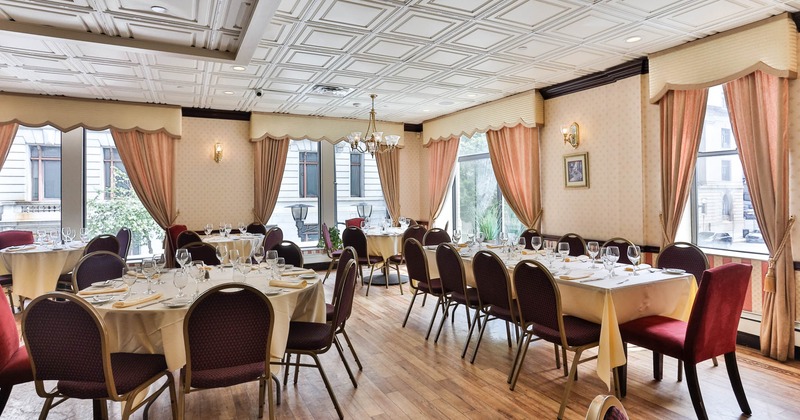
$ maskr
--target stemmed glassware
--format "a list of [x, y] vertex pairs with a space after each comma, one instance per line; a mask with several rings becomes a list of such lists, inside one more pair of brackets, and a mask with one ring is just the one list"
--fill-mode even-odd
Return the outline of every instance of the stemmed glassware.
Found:
[[183, 298], [186, 296], [182, 290], [188, 285], [188, 274], [182, 271], [178, 271], [174, 273], [173, 280], [173, 284], [178, 290], [178, 294], [174, 297], [178, 299]]
[[561, 256], [562, 261], [563, 263], [562, 268], [566, 269], [566, 259], [570, 252], [570, 247], [568, 242], [559, 242], [558, 245], [558, 252]]
[[191, 259], [191, 257], [187, 249], [178, 249], [176, 252], [176, 261], [181, 267], [184, 271], [186, 270], [186, 266]]
[[84, 243], [88, 242], [89, 238], [89, 234], [86, 228], [80, 228], [79, 233], [80, 241]]
[[187, 267], [189, 275], [195, 280], [196, 286], [195, 292], [193, 297], [199, 296], [199, 284], [203, 281], [206, 271], [204, 262], [201, 260], [194, 260], [189, 263]]
[[74, 230], [70, 227], [62, 227], [61, 232], [65, 243], [71, 243], [75, 236], [75, 234]]
[[276, 250], [269, 250], [267, 251], [266, 252], [266, 257], [265, 262], [266, 260], [267, 265], [271, 272], [271, 274], [274, 274], [275, 266], [278, 258], [278, 254]]
[[462, 234], [460, 230], [458, 229], [454, 229], [453, 232], [453, 240], [455, 244], [459, 244], [460, 240], [461, 240]]
[[258, 246], [254, 249], [253, 253], [253, 257], [254, 261], [255, 264], [259, 264], [263, 261], [265, 254], [264, 247], [262, 246]]
[[213, 230], [213, 224], [209, 223], [207, 224], [206, 224], [204, 228], [204, 232], [206, 236], [210, 236], [212, 234]]
[[555, 260], [556, 253], [555, 248], [555, 241], [547, 240], [549, 241], [545, 241], [545, 256], [548, 262], [548, 267], [551, 269]]
[[538, 250], [541, 248], [542, 244], [542, 237], [540, 236], [532, 236], [531, 239], [531, 245], [535, 252], [538, 254]]
[[485, 238], [484, 234], [482, 231], [478, 231], [476, 234], [476, 240], [478, 244], [479, 248], [483, 242]]
[[278, 257], [276, 260], [275, 265], [277, 269], [278, 279], [283, 273], [283, 271], [285, 267], [285, 259], [282, 257]]
[[639, 246], [633, 245], [635, 246], [628, 246], [627, 251], [627, 257], [631, 262], [633, 266], [633, 274], [634, 276], [638, 275], [637, 269], [641, 256], [640, 250]]
[[145, 294], [150, 295], [156, 293], [152, 288], [152, 284], [151, 280], [152, 276], [156, 273], [156, 269], [155, 264], [152, 260], [144, 260], [141, 264], [142, 273], [145, 275], [147, 281], [148, 287]]
[[240, 233], [241, 234], [243, 235], [247, 233], [247, 224], [243, 222], [239, 222], [238, 226]]
[[153, 261], [155, 265], [158, 276], [155, 282], [157, 284], [165, 284], [161, 277], [163, 271], [166, 265], [166, 258], [164, 254], [155, 254], [153, 257]]
[[226, 245], [222, 244], [216, 246], [216, 255], [218, 259], [220, 262], [220, 268], [225, 262], [225, 258], [226, 258], [228, 254], [228, 250]]
[[598, 242], [594, 241], [591, 241], [587, 243], [587, 251], [592, 259], [592, 263], [591, 268], [595, 268], [596, 267], [595, 262], [595, 260], [600, 250], [600, 247]]
[[226, 237], [229, 237], [232, 230], [232, 226], [230, 223], [226, 223], [224, 227]]
[[526, 240], [524, 237], [519, 237], [516, 244], [515, 243], [515, 247], [520, 258], [523, 254], [523, 252], [527, 245]]
[[121, 276], [122, 280], [128, 287], [127, 291], [120, 300], [124, 300], [128, 299], [131, 295], [135, 294], [132, 290], [133, 286], [137, 280], [135, 272], [130, 269], [128, 266], [122, 268]]
[[238, 259], [238, 262], [235, 266], [235, 270], [241, 273], [243, 277], [243, 282], [246, 282], [247, 278], [247, 274], [251, 271], [251, 266], [249, 262], [249, 257], [243, 256]]
[[232, 249], [228, 250], [228, 256], [229, 262], [232, 266], [235, 269], [239, 260], [240, 255], [239, 250], [235, 249]]
[[504, 245], [506, 244], [508, 240], [508, 236], [507, 232], [503, 231], [501, 231], [498, 236], [498, 240], [499, 240], [498, 244], [500, 245]]
[[605, 247], [605, 251], [604, 256], [606, 260], [603, 265], [609, 270], [610, 277], [615, 277], [614, 267], [619, 259], [620, 254], [619, 253], [619, 248], [616, 246], [609, 246]]

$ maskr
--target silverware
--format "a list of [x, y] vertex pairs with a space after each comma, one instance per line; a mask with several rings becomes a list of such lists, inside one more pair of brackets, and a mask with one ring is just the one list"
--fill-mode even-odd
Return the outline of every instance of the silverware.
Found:
[[617, 285], [625, 283], [629, 281], [630, 279], [631, 278], [627, 278], [621, 281], [616, 283]]
[[165, 302], [170, 300], [173, 298], [167, 298], [158, 301], [149, 303], [142, 305], [136, 307], [136, 309], [139, 309], [151, 306], [156, 304]]
[[605, 279], [605, 277], [600, 277], [602, 278], [592, 278], [578, 281], [581, 283], [586, 283], [590, 282], [599, 281]]

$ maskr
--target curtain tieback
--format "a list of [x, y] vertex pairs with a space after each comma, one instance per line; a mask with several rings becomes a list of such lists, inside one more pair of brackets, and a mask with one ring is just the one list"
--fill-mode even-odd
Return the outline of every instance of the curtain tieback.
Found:
[[665, 222], [663, 213], [660, 213], [659, 216], [661, 231], [663, 237], [664, 245], [666, 245], [672, 242], [669, 238], [669, 235], [667, 234]]
[[543, 208], [540, 208], [538, 212], [531, 225], [532, 226], [528, 226], [528, 228], [535, 228], [537, 224], [541, 218], [543, 213]]
[[768, 270], [764, 280], [764, 291], [774, 293], [776, 289], [776, 284], [775, 265], [778, 259], [779, 259], [790, 236], [792, 227], [795, 221], [795, 216], [790, 216], [790, 217], [783, 235], [781, 242], [773, 254], [769, 257], [768, 264]]

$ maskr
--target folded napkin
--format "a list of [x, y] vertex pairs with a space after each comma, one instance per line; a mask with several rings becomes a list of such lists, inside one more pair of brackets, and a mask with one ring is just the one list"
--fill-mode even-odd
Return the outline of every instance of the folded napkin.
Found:
[[460, 243], [455, 246], [458, 248], [463, 248], [468, 247], [468, 244], [464, 243]]
[[[652, 268], [652, 266], [648, 264], [639, 264], [637, 268], [635, 269], [638, 271]], [[625, 271], [630, 271], [630, 272], [634, 271], [634, 267], [632, 266], [626, 266], [625, 269]]]
[[272, 280], [270, 280], [269, 285], [274, 287], [289, 288], [301, 289], [306, 287], [308, 283], [304, 280], [296, 281]]
[[316, 274], [315, 270], [309, 269], [299, 269], [297, 270], [292, 270], [282, 273], [282, 276], [295, 276], [303, 274]]
[[105, 294], [124, 293], [128, 290], [128, 285], [122, 285], [121, 287], [113, 288], [105, 287], [107, 288], [94, 288], [86, 289], [82, 290], [77, 293], [80, 296], [88, 296]]
[[575, 261], [584, 262], [590, 260], [589, 256], [583, 255], [579, 255], [581, 256], [573, 256], [567, 257], [565, 258], [565, 262], [577, 262]]
[[575, 280], [587, 278], [591, 276], [593, 272], [579, 271], [574, 271], [566, 274], [560, 275], [559, 278], [563, 280]]
[[492, 244], [487, 244], [486, 247], [490, 249], [502, 248], [503, 246], [504, 245]]
[[544, 255], [544, 250], [537, 251], [531, 250], [523, 250], [522, 253], [524, 255]]
[[26, 250], [31, 250], [36, 248], [36, 244], [27, 244], [29, 245], [11, 246], [4, 249], [9, 252], [10, 252]]
[[117, 308], [125, 308], [142, 304], [147, 302], [154, 301], [160, 299], [163, 295], [160, 293], [154, 293], [156, 294], [149, 295], [136, 299], [130, 299], [123, 301], [119, 301], [112, 304], [112, 307]]

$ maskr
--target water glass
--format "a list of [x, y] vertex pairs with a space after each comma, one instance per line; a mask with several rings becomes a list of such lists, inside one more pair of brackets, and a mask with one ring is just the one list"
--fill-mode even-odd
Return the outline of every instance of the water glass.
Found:
[[611, 265], [610, 274], [611, 277], [615, 277], [615, 274], [613, 270], [616, 263], [619, 259], [620, 254], [619, 253], [619, 248], [616, 246], [609, 246], [605, 248], [605, 252], [604, 257], [609, 261]]
[[146, 276], [148, 287], [145, 294], [150, 295], [156, 293], [152, 288], [152, 284], [151, 280], [152, 276], [156, 273], [156, 269], [155, 264], [152, 260], [144, 260], [141, 264], [142, 273]]
[[242, 274], [243, 278], [242, 282], [246, 282], [246, 278], [247, 274], [251, 271], [251, 266], [249, 263], [249, 258], [242, 255], [237, 261], [235, 265], [235, 270]]
[[264, 247], [262, 246], [258, 246], [254, 249], [253, 254], [253, 258], [255, 263], [258, 264], [262, 262], [264, 258], [265, 254]]
[[188, 273], [195, 281], [196, 287], [195, 292], [193, 296], [195, 297], [199, 295], [199, 284], [204, 281], [206, 271], [204, 262], [201, 260], [192, 260], [188, 265]]
[[281, 276], [285, 267], [285, 259], [282, 257], [278, 257], [276, 260], [275, 264], [277, 268], [278, 274], [278, 276]]
[[232, 230], [232, 226], [230, 223], [226, 223], [224, 228], [226, 237], [229, 237]]
[[188, 274], [182, 271], [178, 271], [174, 273], [173, 280], [173, 285], [178, 289], [178, 293], [175, 298], [181, 298], [185, 297], [183, 290], [188, 284]]
[[63, 238], [64, 242], [68, 243], [72, 241], [74, 238], [75, 234], [72, 228], [70, 227], [62, 227], [61, 231]]
[[508, 240], [508, 235], [505, 231], [501, 231], [498, 237], [498, 245], [505, 245]]
[[563, 262], [562, 268], [566, 269], [566, 259], [570, 252], [570, 247], [568, 242], [559, 242], [558, 245], [558, 252]]
[[228, 256], [230, 264], [235, 265], [238, 260], [239, 260], [240, 254], [239, 250], [235, 249], [230, 249], [228, 252]]
[[186, 266], [191, 259], [191, 257], [187, 249], [178, 249], [176, 252], [176, 261], [184, 270], [185, 271]]
[[209, 223], [205, 225], [204, 232], [206, 236], [210, 236], [213, 231], [213, 224]]
[[81, 242], [86, 243], [90, 238], [89, 239], [89, 234], [86, 228], [80, 228], [79, 235]]
[[241, 234], [243, 235], [246, 234], [247, 228], [247, 224], [243, 222], [239, 222], [239, 225], [238, 225], [240, 233]]
[[631, 262], [633, 266], [633, 274], [634, 276], [638, 275], [637, 270], [638, 266], [641, 256], [640, 247], [635, 245], [633, 246], [628, 246], [627, 251], [627, 257]]
[[216, 255], [221, 265], [225, 263], [225, 258], [226, 258], [228, 254], [228, 250], [226, 245], [222, 244], [216, 246]]
[[166, 258], [164, 254], [155, 254], [153, 257], [153, 261], [155, 265], [158, 276], [155, 282], [157, 284], [164, 284], [164, 281], [161, 279], [161, 275], [166, 265]]
[[453, 232], [453, 239], [455, 244], [457, 244], [460, 242], [462, 235], [461, 231], [458, 229], [454, 229]]
[[600, 247], [598, 242], [594, 241], [591, 241], [587, 243], [587, 251], [589, 255], [592, 259], [592, 263], [591, 268], [595, 268], [596, 267], [595, 263], [595, 259], [600, 251]]
[[128, 287], [128, 289], [121, 299], [124, 300], [128, 298], [132, 295], [137, 293], [133, 293], [133, 287], [137, 279], [135, 271], [130, 268], [126, 266], [122, 268], [121, 276], [122, 280]]
[[519, 237], [515, 246], [518, 253], [521, 256], [523, 252], [526, 247], [526, 239], [523, 237]]
[[478, 231], [476, 234], [476, 241], [477, 241], [479, 246], [482, 244], [485, 238], [485, 236], [483, 232], [482, 231]]
[[534, 236], [532, 237], [531, 238], [531, 246], [538, 254], [538, 250], [541, 248], [542, 244], [542, 237], [540, 236]]

